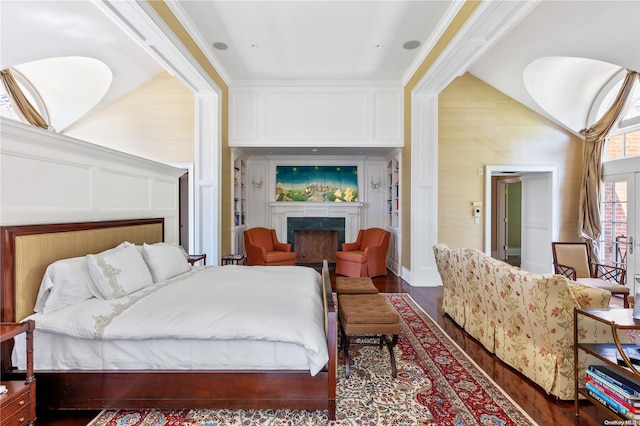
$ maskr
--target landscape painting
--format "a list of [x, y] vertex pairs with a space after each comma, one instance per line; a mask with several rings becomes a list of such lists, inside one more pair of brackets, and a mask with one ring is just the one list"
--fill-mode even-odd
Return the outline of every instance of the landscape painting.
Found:
[[357, 166], [276, 166], [276, 201], [331, 202], [358, 202], [358, 173]]

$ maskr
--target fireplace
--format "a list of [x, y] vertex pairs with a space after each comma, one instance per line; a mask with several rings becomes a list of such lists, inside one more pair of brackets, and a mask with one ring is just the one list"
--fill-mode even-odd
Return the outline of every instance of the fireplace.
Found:
[[343, 242], [352, 242], [356, 240], [361, 226], [361, 210], [363, 206], [362, 202], [274, 202], [270, 202], [272, 223], [272, 228], [276, 230], [279, 241], [286, 242], [292, 244], [295, 252], [295, 230], [304, 231], [335, 231], [337, 235], [336, 249], [339, 250]]
[[303, 263], [320, 263], [325, 259], [331, 263], [335, 263], [335, 253], [345, 241], [345, 218], [312, 217], [287, 217], [287, 241], [292, 242], [292, 250], [296, 252], [296, 262]]

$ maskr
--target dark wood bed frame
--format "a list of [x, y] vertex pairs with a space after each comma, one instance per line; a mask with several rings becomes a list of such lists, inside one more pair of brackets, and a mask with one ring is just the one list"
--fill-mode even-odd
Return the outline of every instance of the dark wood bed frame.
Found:
[[[326, 409], [330, 420], [336, 419], [337, 330], [335, 310], [326, 260], [321, 274], [324, 288], [325, 320], [329, 353], [329, 361], [326, 367], [314, 377], [307, 370], [245, 371], [183, 371], [148, 371], [36, 371], [38, 409], [174, 409], [219, 408], [274, 409]], [[16, 299], [20, 291], [21, 282], [16, 277], [16, 239], [26, 235], [36, 235], [78, 231], [105, 231], [113, 228], [132, 227], [149, 224], [161, 224], [162, 234], [159, 241], [163, 241], [164, 229], [164, 219], [137, 219], [112, 221], [1, 227], [2, 241], [0, 254], [2, 258], [2, 271], [0, 288], [2, 297], [0, 321], [13, 322], [24, 318], [17, 318]], [[2, 367], [3, 375], [10, 372], [10, 347], [2, 347]], [[139, 244], [145, 241], [130, 241]]]

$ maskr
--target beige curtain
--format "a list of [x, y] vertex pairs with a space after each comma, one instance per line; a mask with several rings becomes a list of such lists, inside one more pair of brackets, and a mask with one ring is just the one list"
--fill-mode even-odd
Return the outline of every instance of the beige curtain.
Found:
[[607, 136], [616, 122], [633, 88], [639, 77], [639, 73], [628, 70], [621, 89], [612, 105], [599, 121], [589, 128], [581, 130], [580, 134], [585, 136], [582, 176], [582, 185], [580, 194], [578, 228], [579, 235], [587, 240], [592, 251], [592, 260], [596, 262], [600, 259], [595, 241], [601, 235], [600, 198], [600, 192], [602, 173], [602, 156]]
[[17, 112], [24, 121], [32, 125], [46, 129], [49, 129], [49, 125], [27, 99], [14, 78], [9, 68], [0, 71], [0, 77], [8, 95], [9, 95], [13, 104], [17, 108]]

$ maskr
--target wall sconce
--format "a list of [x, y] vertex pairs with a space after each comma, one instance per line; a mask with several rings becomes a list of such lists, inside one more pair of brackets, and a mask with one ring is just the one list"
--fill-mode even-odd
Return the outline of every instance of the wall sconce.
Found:
[[378, 177], [378, 180], [374, 182], [374, 180], [372, 177], [371, 182], [371, 188], [375, 190], [381, 187], [382, 184], [381, 179], [382, 178]]
[[263, 186], [263, 180], [262, 176], [261, 176], [259, 181], [256, 181], [254, 176], [253, 178], [252, 176], [252, 184], [255, 190], [261, 190]]

